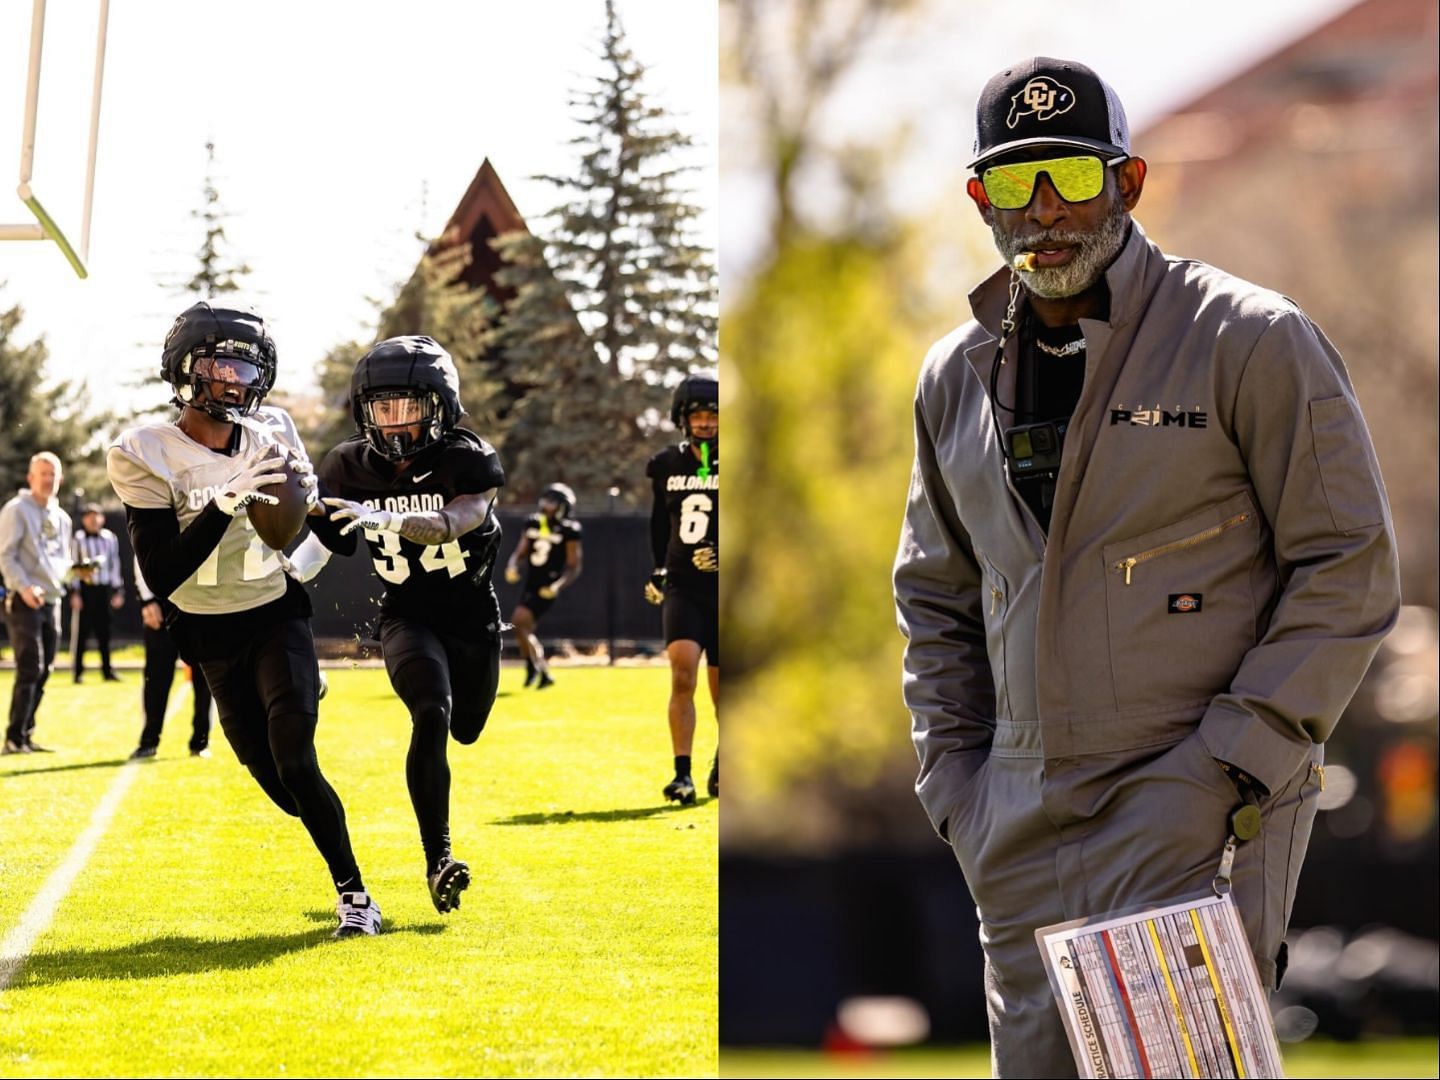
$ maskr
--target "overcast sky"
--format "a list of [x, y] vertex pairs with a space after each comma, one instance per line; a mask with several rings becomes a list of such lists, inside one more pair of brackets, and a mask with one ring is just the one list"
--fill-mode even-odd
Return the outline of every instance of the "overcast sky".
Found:
[[[25, 337], [46, 336], [54, 374], [84, 378], [96, 395], [119, 404], [149, 403], [166, 395], [163, 386], [136, 392], [125, 386], [158, 370], [158, 345], [175, 314], [191, 302], [165, 287], [192, 274], [203, 231], [189, 213], [201, 204], [206, 140], [214, 140], [231, 252], [253, 266], [248, 293], [273, 325], [281, 356], [280, 386], [313, 385], [313, 366], [332, 343], [366, 336], [374, 325], [366, 297], [383, 296], [413, 269], [420, 251], [414, 233], [438, 234], [484, 158], [489, 156], [521, 212], [531, 219], [555, 204], [554, 188], [530, 181], [530, 174], [572, 170], [570, 94], [600, 69], [595, 58], [605, 9], [601, 0], [418, 0], [414, 3], [148, 0], [111, 6], [88, 281], [78, 280], [53, 243], [0, 243], [0, 305], [23, 304]], [[632, 49], [648, 70], [647, 89], [702, 146], [688, 162], [706, 168], [695, 180], [708, 243], [716, 243], [718, 110], [716, 10], [712, 0], [617, 0]], [[98, 1], [76, 4], [49, 5], [33, 189], [77, 245]], [[0, 4], [0, 224], [31, 222], [28, 209], [15, 198], [31, 4]]]

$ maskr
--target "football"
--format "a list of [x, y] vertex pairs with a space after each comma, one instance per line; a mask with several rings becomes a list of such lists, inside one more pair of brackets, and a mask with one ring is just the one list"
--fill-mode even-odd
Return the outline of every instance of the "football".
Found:
[[258, 501], [247, 504], [245, 509], [254, 530], [269, 548], [279, 551], [286, 547], [301, 532], [308, 508], [306, 488], [301, 485], [301, 476], [291, 466], [288, 456], [281, 466], [286, 478], [280, 483], [265, 487], [262, 491], [279, 499], [276, 505]]

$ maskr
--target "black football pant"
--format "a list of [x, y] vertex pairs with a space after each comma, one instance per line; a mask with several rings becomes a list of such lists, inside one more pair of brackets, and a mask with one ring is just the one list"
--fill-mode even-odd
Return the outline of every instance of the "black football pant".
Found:
[[56, 654], [59, 625], [59, 601], [43, 604], [37, 609], [32, 609], [13, 593], [6, 597], [6, 618], [8, 634], [13, 648], [16, 667], [6, 739], [17, 744], [28, 743], [35, 727], [35, 718]]
[[[138, 746], [143, 749], [158, 747], [179, 657], [178, 647], [167, 629], [151, 629], [146, 626], [144, 630], [145, 660], [143, 696], [145, 722]], [[211, 724], [211, 695], [203, 672], [196, 664], [192, 669], [193, 697], [193, 725], [189, 748], [193, 752], [207, 749]]]
[[319, 670], [308, 618], [291, 618], [266, 626], [228, 658], [202, 661], [201, 668], [215, 700], [222, 729], [241, 763], [246, 765], [263, 790], [286, 813], [300, 818], [326, 862], [336, 886], [356, 879], [359, 873], [351, 846], [342, 805], [320, 770], [315, 751]]
[[496, 697], [499, 678], [500, 643], [498, 639], [468, 640], [440, 633], [416, 621], [391, 616], [382, 618], [378, 631], [391, 683], [412, 718], [412, 737], [406, 761], [407, 784], [418, 824], [428, 872], [433, 873], [440, 860], [451, 854], [448, 821], [450, 778], [447, 754], [448, 735], [465, 745], [473, 744], [482, 732]]
[[79, 588], [83, 608], [77, 613], [72, 612], [72, 617], [78, 619], [73, 660], [73, 676], [78, 680], [84, 672], [84, 655], [88, 641], [93, 635], [100, 655], [102, 672], [106, 675], [113, 674], [110, 653], [111, 609], [110, 604], [112, 591], [108, 586], [83, 584]]

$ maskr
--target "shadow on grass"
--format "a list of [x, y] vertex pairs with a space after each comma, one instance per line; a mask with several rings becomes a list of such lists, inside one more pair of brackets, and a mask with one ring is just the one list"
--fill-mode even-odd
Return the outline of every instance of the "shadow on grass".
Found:
[[[110, 948], [94, 949], [72, 949], [32, 954], [14, 985], [16, 989], [57, 984], [75, 980], [132, 980], [202, 973], [219, 970], [242, 970], [261, 966], [287, 954], [320, 947], [346, 948], [346, 942], [332, 939], [329, 928], [336, 922], [334, 912], [306, 912], [312, 921], [323, 921], [328, 928], [285, 934], [268, 934], [230, 940], [215, 940], [182, 935], [169, 935]], [[412, 926], [386, 927], [381, 936], [396, 934], [434, 935], [445, 931], [442, 925], [420, 924]]]
[[[506, 818], [494, 819], [490, 824], [503, 825], [540, 825], [585, 822], [608, 822], [646, 819], [685, 812], [689, 808], [676, 805], [653, 805], [641, 808], [578, 812], [571, 811], [519, 814]], [[700, 805], [712, 800], [701, 800]]]
[[126, 764], [128, 759], [123, 758], [112, 760], [96, 761], [80, 763], [0, 772], [0, 779], [12, 779], [26, 776], [91, 769], [106, 768], [115, 768]]

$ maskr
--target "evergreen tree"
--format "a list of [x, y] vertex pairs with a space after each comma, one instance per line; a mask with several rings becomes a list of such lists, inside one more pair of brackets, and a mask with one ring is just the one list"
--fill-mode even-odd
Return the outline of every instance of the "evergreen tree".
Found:
[[88, 393], [71, 381], [48, 382], [45, 370], [49, 353], [43, 337], [22, 345], [17, 338], [24, 311], [18, 304], [0, 313], [0, 502], [24, 484], [31, 455], [44, 449], [57, 453], [64, 467], [62, 498], [80, 486], [95, 495], [109, 490], [104, 478], [103, 454], [104, 442], [95, 432], [108, 429], [114, 418], [89, 414]]
[[398, 335], [427, 334], [450, 352], [460, 373], [462, 402], [468, 415], [463, 423], [497, 446], [504, 445], [509, 398], [489, 366], [477, 361], [485, 351], [499, 308], [486, 292], [469, 288], [458, 278], [471, 256], [467, 245], [423, 256], [414, 274], [397, 288], [393, 300], [379, 308], [373, 341], [341, 343], [330, 350], [320, 364], [321, 407], [312, 414], [293, 414], [307, 445], [316, 457], [355, 432], [348, 391], [354, 366], [374, 342]]
[[698, 211], [683, 183], [694, 168], [681, 162], [694, 141], [677, 129], [641, 89], [645, 69], [630, 50], [613, 0], [608, 0], [600, 53], [603, 72], [572, 100], [581, 130], [572, 141], [580, 156], [573, 175], [539, 177], [559, 187], [567, 197], [550, 213], [542, 244], [525, 233], [498, 238], [493, 244], [510, 263], [500, 280], [517, 291], [497, 332], [490, 337], [490, 361], [517, 395], [507, 452], [509, 462], [533, 462], [542, 472], [511, 466], [519, 490], [537, 490], [572, 469], [574, 487], [620, 485], [628, 502], [643, 500], [642, 463], [657, 448], [659, 423], [668, 412], [670, 389], [683, 371], [715, 364], [716, 288], [712, 254], [693, 238]]
[[181, 287], [181, 292], [206, 300], [228, 293], [238, 292], [241, 288], [240, 279], [251, 273], [251, 267], [243, 261], [233, 263], [222, 249], [227, 245], [223, 222], [228, 215], [221, 207], [215, 180], [215, 147], [213, 142], [206, 142], [205, 147], [208, 158], [203, 192], [204, 204], [189, 213], [204, 224], [204, 238], [197, 254], [199, 264], [194, 273]]

